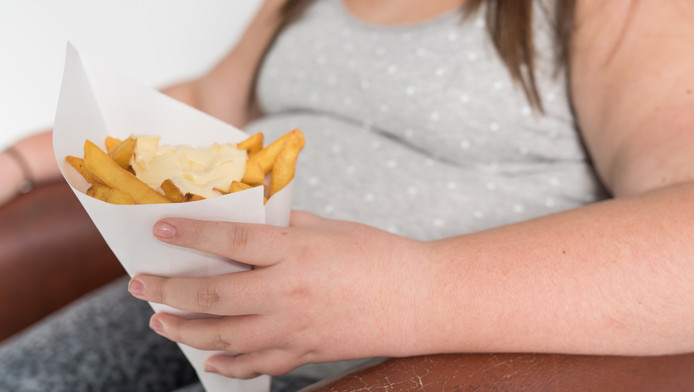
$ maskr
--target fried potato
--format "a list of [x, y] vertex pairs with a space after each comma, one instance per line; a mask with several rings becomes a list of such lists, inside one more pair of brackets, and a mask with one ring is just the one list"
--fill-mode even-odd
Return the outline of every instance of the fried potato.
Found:
[[236, 192], [253, 188], [253, 186], [246, 183], [241, 182], [237, 181], [232, 181], [231, 185], [230, 186], [230, 192], [228, 193], [232, 193]]
[[65, 160], [89, 183], [92, 184], [98, 183], [98, 180], [89, 171], [86, 167], [82, 158], [71, 156], [66, 156]]
[[109, 136], [108, 135], [105, 139], [105, 143], [106, 151], [109, 152], [115, 147], [122, 142], [120, 139]]
[[87, 140], [84, 146], [84, 161], [87, 168], [89, 170], [105, 184], [114, 189], [116, 189], [127, 194], [138, 204], [170, 203], [171, 201], [140, 180], [131, 173], [122, 167], [91, 141]]
[[87, 191], [87, 195], [109, 203], [114, 204], [129, 205], [136, 204], [132, 197], [125, 193], [115, 189], [113, 189], [104, 184], [96, 183], [90, 187]]
[[167, 179], [162, 182], [161, 186], [160, 186], [164, 193], [165, 197], [166, 197], [173, 202], [185, 202], [185, 196], [179, 188], [175, 185], [171, 179]]
[[112, 188], [108, 187], [108, 186], [103, 184], [95, 183], [87, 190], [86, 195], [93, 197], [102, 201], [107, 202], [112, 192]]
[[[254, 188], [256, 186], [249, 185], [249, 184], [237, 181], [232, 181], [231, 185], [230, 186], [230, 192], [228, 193], [233, 193], [245, 190]], [[265, 190], [264, 193], [264, 204], [267, 203], [268, 198], [265, 195]]]
[[303, 148], [304, 142], [303, 134], [299, 129], [295, 129], [285, 134], [260, 151], [250, 160], [256, 160], [263, 167], [264, 174], [268, 174], [273, 168], [276, 159], [284, 144], [288, 139], [296, 137], [302, 149]]
[[[87, 194], [103, 201], [115, 204], [148, 204], [205, 200], [203, 196], [183, 191], [170, 179], [164, 180], [160, 186], [163, 196], [158, 189], [154, 189], [137, 178], [130, 163], [137, 143], [137, 137], [131, 136], [122, 141], [110, 136], [104, 141], [108, 152], [105, 152], [89, 140], [84, 143], [84, 158], [66, 156], [66, 161], [78, 171], [90, 185]], [[303, 133], [295, 128], [264, 148], [262, 147], [264, 137], [263, 133], [258, 133], [237, 144], [237, 148], [247, 151], [246, 169], [242, 181], [233, 181], [228, 191], [214, 188], [223, 195], [263, 185], [265, 200], [280, 190], [293, 179], [298, 155], [305, 143]]]
[[263, 147], [263, 143], [264, 137], [263, 133], [259, 132], [251, 136], [242, 142], [237, 144], [237, 148], [241, 150], [246, 150], [248, 154], [248, 158], [260, 151]]
[[272, 171], [277, 157], [283, 146], [288, 140], [293, 138], [297, 140], [302, 149], [305, 142], [303, 134], [299, 129], [295, 129], [285, 134], [269, 145], [256, 153], [248, 159], [245, 173], [242, 179], [242, 182], [253, 185], [260, 185], [263, 181], [266, 175]]
[[107, 202], [113, 204], [126, 205], [130, 205], [137, 204], [133, 198], [129, 195], [116, 189], [112, 189], [112, 191], [107, 200]]
[[184, 194], [175, 184], [171, 179], [166, 179], [168, 180], [163, 181], [160, 187], [163, 191], [165, 196], [166, 197], [173, 202], [179, 203], [180, 202], [186, 202], [204, 200], [205, 197], [195, 194], [188, 192]]
[[186, 193], [184, 196], [184, 201], [187, 202], [196, 201], [205, 200], [205, 197], [196, 194], [190, 193]]
[[260, 163], [252, 158], [247, 161], [246, 165], [246, 169], [242, 181], [244, 183], [256, 186], [262, 184], [265, 177], [265, 173]]
[[270, 197], [282, 189], [294, 178], [297, 160], [300, 152], [304, 145], [303, 134], [298, 130], [294, 130], [288, 137], [276, 158], [272, 172], [269, 193]]
[[119, 143], [109, 150], [108, 155], [119, 164], [122, 168], [127, 169], [129, 168], [131, 159], [134, 153], [136, 145], [137, 139], [131, 136]]

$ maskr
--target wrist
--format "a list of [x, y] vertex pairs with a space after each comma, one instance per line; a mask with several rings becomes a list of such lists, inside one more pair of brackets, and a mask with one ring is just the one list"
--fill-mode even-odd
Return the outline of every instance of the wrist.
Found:
[[[427, 305], [419, 309], [422, 319], [427, 321], [421, 325], [417, 342], [415, 355], [475, 351], [479, 342], [479, 330], [487, 330], [487, 325], [478, 324], [480, 308], [475, 308], [476, 298], [483, 296], [483, 292], [469, 289], [474, 285], [469, 273], [474, 265], [471, 261], [476, 254], [474, 249], [464, 249], [459, 246], [461, 241], [448, 239], [429, 242], [425, 243], [427, 262], [423, 274], [425, 276], [428, 289], [425, 303]], [[451, 246], [453, 241], [457, 246]]]
[[0, 151], [0, 178], [2, 178], [2, 184], [0, 184], [0, 205], [10, 200], [18, 194], [19, 194], [18, 187], [23, 178], [21, 170], [14, 161], [15, 160], [4, 151]]
[[27, 167], [26, 171], [26, 175], [36, 183], [50, 182], [61, 177], [60, 171], [53, 152], [52, 139], [52, 132], [42, 132], [22, 139], [13, 145], [14, 149]]
[[[398, 313], [388, 323], [394, 327], [391, 333], [394, 339], [390, 341], [391, 346], [387, 352], [388, 356], [404, 357], [445, 352], [453, 328], [449, 323], [448, 307], [446, 306], [447, 296], [452, 294], [445, 289], [451, 287], [448, 277], [444, 274], [438, 261], [441, 256], [434, 242], [408, 240], [392, 248], [403, 251], [396, 256], [398, 269], [405, 272], [404, 276], [394, 279], [398, 286], [391, 289], [392, 293], [398, 293], [395, 299], [396, 305], [390, 307]], [[392, 269], [389, 275], [394, 276]]]
[[14, 191], [14, 196], [18, 193], [26, 193], [33, 189], [35, 182], [35, 178], [27, 160], [17, 149], [12, 146], [0, 153], [0, 167], [4, 175], [8, 182], [6, 184], [9, 191]]

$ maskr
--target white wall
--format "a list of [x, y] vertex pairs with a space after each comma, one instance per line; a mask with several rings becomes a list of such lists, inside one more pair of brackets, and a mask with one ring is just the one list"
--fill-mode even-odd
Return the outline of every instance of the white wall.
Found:
[[260, 0], [60, 0], [0, 0], [0, 149], [24, 135], [45, 129], [52, 124], [60, 88], [66, 43], [71, 41], [82, 54], [109, 62], [114, 69], [146, 85], [158, 87], [199, 74], [211, 66], [231, 48], [260, 4]]

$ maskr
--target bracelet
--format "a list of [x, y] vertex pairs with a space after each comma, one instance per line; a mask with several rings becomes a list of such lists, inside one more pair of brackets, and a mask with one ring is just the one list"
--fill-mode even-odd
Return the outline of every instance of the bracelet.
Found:
[[4, 152], [14, 160], [20, 168], [24, 177], [20, 183], [17, 188], [18, 192], [24, 194], [30, 192], [34, 188], [35, 184], [34, 178], [27, 162], [21, 154], [12, 146], [7, 149]]

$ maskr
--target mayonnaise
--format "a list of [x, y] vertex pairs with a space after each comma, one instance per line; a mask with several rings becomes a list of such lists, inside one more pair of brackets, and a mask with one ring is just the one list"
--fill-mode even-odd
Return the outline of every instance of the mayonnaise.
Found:
[[167, 145], [159, 146], [160, 137], [154, 136], [137, 136], [137, 142], [131, 165], [139, 179], [155, 189], [159, 189], [162, 182], [167, 179], [171, 179], [184, 194], [188, 192], [208, 198], [222, 195], [217, 189], [228, 192], [230, 184], [234, 180], [240, 181], [244, 175], [247, 157], [246, 151], [238, 149], [235, 144], [214, 144], [208, 147], [194, 147], [186, 145]]

